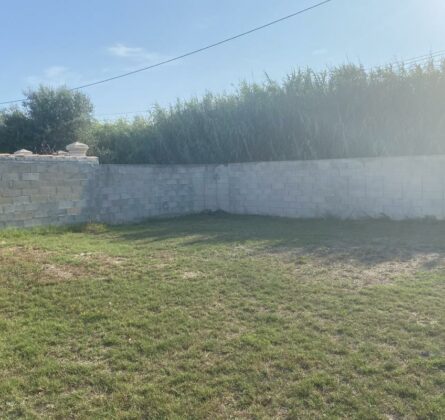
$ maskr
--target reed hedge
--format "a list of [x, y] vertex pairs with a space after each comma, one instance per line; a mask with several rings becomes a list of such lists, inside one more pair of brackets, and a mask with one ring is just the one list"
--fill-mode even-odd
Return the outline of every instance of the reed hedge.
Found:
[[294, 71], [279, 83], [267, 77], [262, 84], [241, 83], [234, 93], [219, 95], [209, 93], [201, 98], [178, 102], [169, 108], [155, 107], [149, 117], [96, 124], [93, 135], [93, 152], [105, 163], [218, 163], [277, 160], [296, 160], [430, 154], [445, 154], [445, 62], [438, 65], [430, 62], [425, 65], [410, 67], [399, 65], [367, 71], [361, 66], [346, 65], [322, 72], [316, 72], [310, 69]]

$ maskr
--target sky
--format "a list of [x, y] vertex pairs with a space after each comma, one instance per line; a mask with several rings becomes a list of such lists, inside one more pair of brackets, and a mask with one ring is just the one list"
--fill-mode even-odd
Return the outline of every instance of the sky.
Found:
[[[1, 53], [0, 88], [0, 102], [22, 98], [24, 90], [41, 85], [73, 87], [113, 76], [162, 61], [261, 25], [315, 4], [321, 0], [38, 0], [0, 1], [0, 49]], [[199, 97], [208, 92], [221, 93], [233, 91], [240, 81], [262, 82], [266, 75], [278, 81], [293, 69], [309, 67], [319, 70], [350, 62], [372, 67], [445, 49], [445, 0], [334, 0], [326, 5], [258, 32], [183, 60], [84, 90], [90, 97], [95, 107], [95, 115], [100, 119], [112, 119], [123, 116], [131, 117], [158, 104], [166, 106], [180, 99]]]

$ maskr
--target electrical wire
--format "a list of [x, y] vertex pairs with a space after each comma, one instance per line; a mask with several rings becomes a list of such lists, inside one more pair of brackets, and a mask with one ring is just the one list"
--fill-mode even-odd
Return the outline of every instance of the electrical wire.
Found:
[[[222, 40], [169, 59], [160, 62], [149, 66], [144, 67], [118, 75], [82, 85], [69, 89], [71, 91], [79, 90], [108, 82], [129, 76], [174, 62], [185, 58], [205, 51], [230, 42], [253, 33], [269, 27], [276, 24], [295, 17], [325, 5], [333, 1], [334, 0], [325, 0], [323, 1], [301, 10], [249, 30]], [[0, 105], [3, 105], [15, 103], [23, 101], [22, 99], [13, 100], [0, 102]]]

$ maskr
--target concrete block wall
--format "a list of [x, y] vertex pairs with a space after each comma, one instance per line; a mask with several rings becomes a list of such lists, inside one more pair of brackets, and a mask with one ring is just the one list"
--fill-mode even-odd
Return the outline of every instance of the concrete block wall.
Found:
[[0, 228], [9, 227], [27, 227], [52, 224], [61, 225], [85, 222], [93, 218], [91, 202], [93, 181], [95, 171], [98, 166], [98, 159], [93, 157], [55, 156], [43, 156], [39, 155], [27, 156], [0, 155]]
[[232, 164], [225, 166], [219, 179], [224, 179], [224, 191], [228, 185], [226, 196], [222, 209], [232, 213], [282, 216], [302, 218], [335, 217], [345, 219], [388, 217], [397, 220], [431, 217], [445, 220], [445, 156], [417, 156], [409, 157], [326, 160], [312, 161], [272, 162]]
[[208, 209], [217, 210], [217, 204], [214, 177], [215, 167], [203, 165], [101, 165], [96, 175], [95, 186], [95, 214], [98, 221], [109, 223], [118, 223], [141, 220], [149, 217], [187, 214], [201, 212]]
[[148, 217], [189, 214], [209, 210], [222, 210], [237, 214], [253, 214], [304, 218], [335, 217], [346, 219], [387, 217], [398, 220], [430, 217], [445, 220], [445, 156], [436, 156], [308, 161], [247, 163], [223, 165], [99, 165], [97, 158], [76, 156], [26, 156], [0, 155], [0, 227], [23, 227], [52, 224], [70, 224], [90, 221], [110, 223], [134, 222]]

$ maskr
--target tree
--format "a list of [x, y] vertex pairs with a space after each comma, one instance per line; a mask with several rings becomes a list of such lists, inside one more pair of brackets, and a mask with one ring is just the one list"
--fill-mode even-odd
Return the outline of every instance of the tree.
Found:
[[11, 152], [19, 149], [25, 148], [37, 153], [50, 153], [64, 148], [67, 144], [77, 141], [88, 143], [90, 139], [93, 107], [89, 98], [81, 92], [73, 92], [66, 88], [52, 88], [41, 86], [36, 90], [26, 92], [26, 98], [23, 102], [22, 109], [13, 108], [3, 112], [0, 124], [0, 152]]
[[25, 148], [30, 150], [34, 150], [33, 143], [34, 143], [32, 125], [30, 120], [25, 113], [17, 108], [12, 108], [6, 111], [5, 111], [0, 114], [0, 153], [12, 153], [22, 148]]

